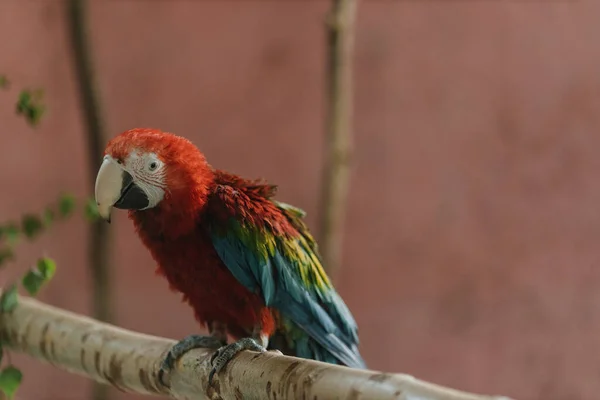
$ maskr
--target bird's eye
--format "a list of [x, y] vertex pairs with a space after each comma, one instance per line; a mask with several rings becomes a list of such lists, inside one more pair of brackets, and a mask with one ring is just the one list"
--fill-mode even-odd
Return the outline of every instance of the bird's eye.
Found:
[[152, 161], [149, 165], [149, 170], [152, 171], [156, 170], [158, 166], [158, 163], [156, 161]]

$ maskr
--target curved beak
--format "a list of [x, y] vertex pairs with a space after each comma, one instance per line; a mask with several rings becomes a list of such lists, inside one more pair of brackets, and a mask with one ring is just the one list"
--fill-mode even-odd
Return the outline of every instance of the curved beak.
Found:
[[98, 208], [99, 215], [108, 222], [110, 223], [111, 218], [110, 214], [113, 206], [122, 209], [133, 209], [138, 210], [146, 208], [149, 204], [149, 200], [146, 194], [135, 182], [132, 176], [119, 164], [111, 157], [106, 156], [98, 172], [95, 184], [95, 198]]

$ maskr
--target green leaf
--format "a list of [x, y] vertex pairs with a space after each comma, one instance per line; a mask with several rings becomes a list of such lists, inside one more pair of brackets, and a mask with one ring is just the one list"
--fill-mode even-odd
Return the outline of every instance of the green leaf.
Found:
[[37, 268], [40, 272], [46, 281], [49, 281], [54, 275], [56, 271], [56, 264], [51, 258], [47, 257], [43, 257], [38, 260], [37, 264]]
[[0, 344], [0, 363], [2, 362], [4, 354], [4, 349], [1, 343]]
[[45, 111], [45, 106], [41, 103], [43, 98], [43, 90], [39, 89], [32, 92], [27, 89], [21, 91], [16, 106], [16, 113], [19, 115], [24, 115], [29, 124], [34, 126], [38, 124]]
[[7, 262], [13, 260], [14, 258], [14, 253], [11, 247], [0, 248], [0, 267]]
[[20, 370], [13, 366], [9, 365], [3, 369], [0, 373], [0, 389], [4, 394], [10, 398], [12, 398], [19, 387], [22, 381], [22, 374]]
[[70, 215], [73, 211], [75, 207], [75, 203], [76, 203], [74, 196], [73, 196], [69, 194], [63, 194], [59, 200], [59, 213], [61, 217], [66, 217]]
[[22, 113], [25, 109], [29, 107], [31, 99], [31, 93], [27, 90], [22, 90], [19, 95], [19, 97], [16, 105], [18, 113]]
[[23, 286], [31, 296], [35, 296], [44, 284], [48, 282], [55, 274], [56, 268], [55, 262], [49, 258], [45, 257], [39, 259], [36, 266], [34, 267], [23, 276], [22, 281]]
[[45, 112], [45, 107], [40, 105], [39, 106], [35, 106], [31, 107], [26, 111], [25, 115], [28, 122], [33, 126], [37, 126], [41, 120], [41, 119]]
[[28, 90], [24, 90], [20, 92], [19, 97], [16, 104], [16, 113], [19, 115], [25, 114], [29, 108], [30, 106], [31, 99], [31, 95], [29, 91]]
[[11, 284], [6, 291], [4, 291], [0, 297], [0, 312], [10, 312], [14, 310], [18, 303], [17, 292], [17, 287], [15, 284]]
[[88, 220], [88, 221], [93, 222], [99, 219], [100, 216], [98, 210], [97, 205], [95, 199], [91, 198], [86, 201], [84, 210], [85, 216]]
[[32, 239], [36, 236], [42, 231], [44, 227], [42, 219], [38, 216], [33, 214], [25, 214], [22, 219], [22, 230], [27, 238]]
[[43, 280], [36, 271], [30, 270], [23, 276], [22, 281], [23, 286], [27, 291], [30, 295], [35, 296], [40, 289], [43, 284]]
[[2, 234], [1, 232], [0, 238], [5, 237], [9, 243], [15, 245], [19, 238], [19, 230], [18, 226], [14, 223], [13, 224], [12, 222], [2, 228]]
[[10, 83], [8, 79], [5, 75], [0, 75], [0, 88], [2, 89], [6, 89], [9, 87], [9, 83]]

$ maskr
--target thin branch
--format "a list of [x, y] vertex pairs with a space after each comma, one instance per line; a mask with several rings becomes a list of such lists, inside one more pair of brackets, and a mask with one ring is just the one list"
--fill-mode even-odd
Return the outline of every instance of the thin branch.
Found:
[[319, 234], [319, 244], [324, 266], [333, 278], [340, 267], [343, 235], [343, 224], [346, 208], [346, 200], [349, 187], [350, 158], [352, 149], [352, 131], [351, 127], [352, 115], [352, 69], [354, 25], [356, 16], [357, 0], [333, 0], [332, 9], [327, 19], [327, 35], [328, 39], [327, 58], [328, 65], [327, 74], [327, 88], [328, 106], [326, 124], [326, 136], [325, 165], [323, 171], [321, 209], [321, 224]]
[[[67, 5], [68, 17], [72, 47], [73, 60], [77, 76], [87, 131], [87, 144], [88, 172], [91, 185], [95, 182], [96, 174], [100, 165], [104, 139], [104, 120], [102, 114], [98, 92], [99, 92], [94, 76], [91, 46], [88, 33], [88, 27], [86, 15], [87, 0], [70, 0]], [[88, 263], [91, 270], [93, 305], [93, 314], [95, 318], [108, 322], [113, 321], [112, 295], [109, 265], [110, 259], [110, 240], [108, 226], [104, 221], [97, 220], [89, 223], [88, 250]], [[105, 400], [108, 396], [107, 387], [95, 385], [93, 389], [93, 399], [98, 400]]]
[[498, 400], [506, 398], [475, 395], [424, 382], [408, 375], [359, 370], [313, 361], [267, 353], [261, 354], [245, 351], [236, 356], [216, 378], [212, 388], [206, 390], [211, 351], [198, 349], [186, 353], [176, 365], [170, 377], [170, 389], [161, 385], [157, 378], [157, 371], [161, 361], [175, 341], [125, 330], [24, 297], [19, 297], [19, 304], [13, 312], [0, 314], [0, 339], [3, 345], [77, 374], [86, 376], [99, 382], [110, 384], [122, 391], [159, 395], [180, 399], [199, 400], [210, 399], [315, 399], [350, 398], [354, 399], [453, 400]]
[[[70, 0], [69, 9], [74, 62], [76, 67], [87, 131], [88, 172], [90, 181], [93, 186], [100, 163], [103, 150], [104, 126], [97, 86], [95, 82], [91, 57], [91, 52], [86, 25], [86, 0]], [[94, 288], [94, 317], [104, 321], [112, 321], [112, 308], [110, 304], [111, 295], [108, 263], [109, 246], [108, 235], [108, 225], [101, 220], [91, 225], [91, 238], [89, 258], [93, 274]]]

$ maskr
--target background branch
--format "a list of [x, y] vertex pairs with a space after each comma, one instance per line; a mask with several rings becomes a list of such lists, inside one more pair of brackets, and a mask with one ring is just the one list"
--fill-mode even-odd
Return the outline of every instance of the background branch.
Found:
[[170, 378], [170, 390], [159, 384], [156, 374], [161, 361], [175, 341], [128, 331], [44, 304], [31, 298], [19, 297], [18, 305], [12, 312], [0, 314], [0, 339], [4, 345], [50, 363], [58, 367], [113, 386], [123, 391], [168, 396], [179, 399], [262, 399], [266, 398], [297, 399], [330, 398], [428, 400], [498, 400], [507, 398], [483, 396], [462, 392], [421, 381], [408, 375], [351, 369], [330, 364], [267, 353], [261, 354], [245, 351], [236, 356], [222, 373], [216, 376], [214, 386], [207, 391], [207, 381], [211, 351], [195, 350], [185, 354], [177, 364]]
[[[87, 0], [70, 0], [67, 4], [73, 60], [78, 80], [81, 99], [87, 131], [87, 152], [89, 181], [93, 186], [99, 168], [104, 147], [104, 124], [98, 94], [98, 88], [95, 81], [90, 42], [88, 38], [88, 32], [86, 16]], [[110, 241], [108, 226], [104, 221], [98, 219], [90, 222], [88, 241], [88, 264], [91, 270], [93, 305], [93, 314], [96, 319], [109, 322], [113, 321], [111, 283], [109, 271]], [[105, 400], [107, 396], [107, 387], [103, 385], [96, 385], [93, 389], [93, 400]]]
[[324, 266], [329, 274], [333, 278], [340, 266], [343, 234], [343, 222], [345, 214], [347, 193], [349, 188], [349, 166], [352, 144], [352, 77], [353, 39], [357, 0], [333, 0], [332, 9], [327, 19], [327, 35], [328, 39], [327, 54], [327, 104], [325, 163], [323, 170], [321, 208], [321, 224], [319, 232], [319, 246]]

